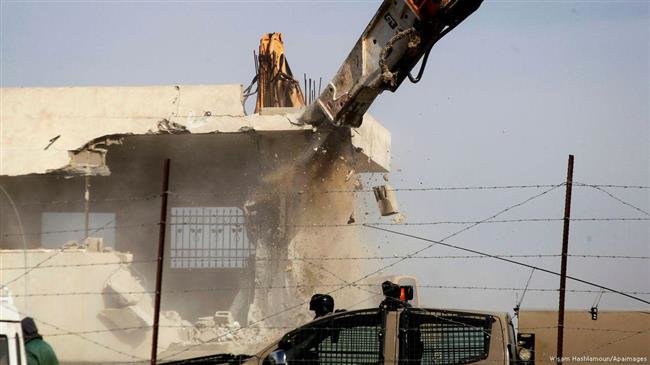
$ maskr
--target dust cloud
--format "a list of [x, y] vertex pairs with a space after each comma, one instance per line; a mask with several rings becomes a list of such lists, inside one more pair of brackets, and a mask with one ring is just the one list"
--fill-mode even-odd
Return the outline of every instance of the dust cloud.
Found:
[[[335, 300], [336, 308], [347, 308], [369, 297], [374, 297], [373, 293], [352, 285], [367, 271], [359, 261], [347, 260], [343, 258], [363, 256], [368, 254], [369, 248], [365, 243], [360, 227], [354, 224], [356, 191], [361, 185], [353, 167], [354, 153], [348, 144], [342, 142], [346, 136], [340, 132], [330, 132], [323, 135], [315, 134], [314, 139], [317, 143], [311, 143], [304, 154], [294, 159], [281, 168], [273, 172], [264, 189], [278, 192], [274, 199], [280, 209], [265, 218], [279, 224], [269, 239], [260, 238], [257, 250], [258, 270], [255, 284], [262, 289], [257, 291], [250, 315], [250, 323], [263, 322], [290, 328], [303, 324], [311, 319], [313, 314], [308, 311], [308, 301], [314, 293], [331, 293]], [[286, 200], [286, 206], [280, 201]]]

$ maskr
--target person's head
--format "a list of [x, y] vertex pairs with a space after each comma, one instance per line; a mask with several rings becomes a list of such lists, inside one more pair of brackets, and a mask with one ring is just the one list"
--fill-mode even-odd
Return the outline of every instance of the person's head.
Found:
[[333, 298], [329, 295], [325, 294], [316, 294], [312, 296], [310, 301], [310, 305], [309, 309], [315, 312], [315, 318], [318, 318], [333, 312], [334, 308], [334, 302]]
[[38, 329], [32, 317], [26, 317], [21, 320], [21, 324], [24, 340], [26, 342], [33, 339], [41, 337], [39, 333], [38, 334]]

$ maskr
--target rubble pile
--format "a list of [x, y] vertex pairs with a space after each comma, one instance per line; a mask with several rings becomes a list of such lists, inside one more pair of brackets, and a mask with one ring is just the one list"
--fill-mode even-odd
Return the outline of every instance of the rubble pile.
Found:
[[224, 311], [217, 311], [214, 316], [200, 317], [190, 329], [191, 335], [189, 343], [193, 345], [206, 344], [223, 347], [222, 351], [238, 353], [247, 350], [254, 352], [258, 346], [269, 343], [282, 335], [286, 330], [258, 325], [243, 328], [240, 323], [234, 320], [230, 312]]

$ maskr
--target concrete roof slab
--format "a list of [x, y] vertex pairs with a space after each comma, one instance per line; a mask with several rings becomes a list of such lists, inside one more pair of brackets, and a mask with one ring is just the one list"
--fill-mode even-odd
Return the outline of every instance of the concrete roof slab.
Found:
[[[215, 85], [177, 86], [108, 87], [6, 88], [1, 89], [0, 142], [0, 176], [13, 176], [31, 174], [40, 174], [61, 170], [72, 173], [107, 174], [109, 169], [102, 168], [107, 145], [119, 142], [122, 137], [132, 135], [161, 134], [193, 134], [291, 131], [300, 132], [310, 131], [314, 127], [299, 124], [297, 118], [299, 110], [290, 110], [280, 113], [265, 113], [246, 116], [242, 102], [242, 85]], [[351, 142], [357, 151], [364, 155], [356, 171], [379, 172], [388, 171], [390, 167], [390, 133], [373, 118], [366, 115], [363, 127], [353, 130]]]

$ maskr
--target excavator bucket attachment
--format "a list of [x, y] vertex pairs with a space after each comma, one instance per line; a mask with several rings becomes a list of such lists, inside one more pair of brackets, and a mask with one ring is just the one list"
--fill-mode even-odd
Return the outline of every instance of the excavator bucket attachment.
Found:
[[260, 41], [258, 60], [258, 92], [255, 113], [259, 113], [262, 108], [267, 107], [300, 107], [305, 105], [305, 100], [298, 81], [294, 79], [284, 52], [284, 46], [282, 38], [282, 33], [268, 33], [263, 36]]

